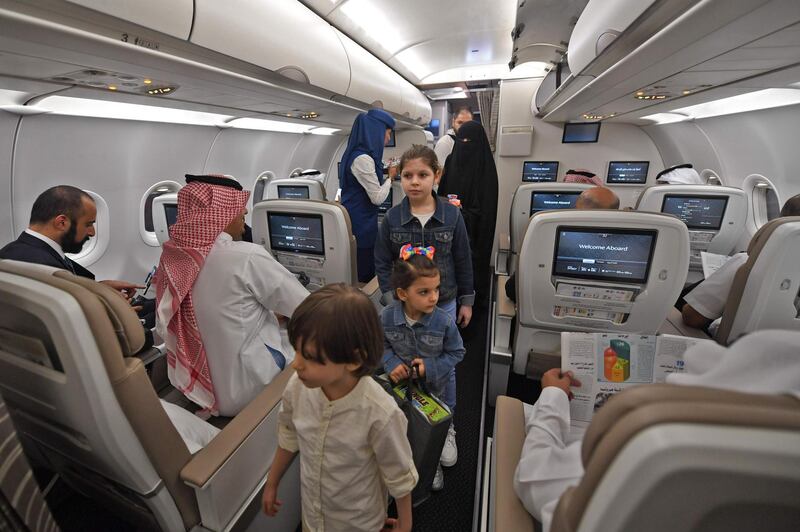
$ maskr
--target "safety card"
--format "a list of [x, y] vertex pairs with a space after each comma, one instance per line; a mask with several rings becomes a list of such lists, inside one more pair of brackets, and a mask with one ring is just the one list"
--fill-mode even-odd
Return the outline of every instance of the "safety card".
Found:
[[684, 371], [683, 353], [690, 347], [700, 342], [714, 343], [709, 340], [670, 335], [650, 335], [603, 333], [571, 333], [563, 332], [561, 336], [562, 371], [572, 371], [574, 376], [581, 382], [581, 386], [572, 389], [574, 397], [570, 404], [571, 425], [575, 429], [585, 429], [596, 411], [612, 396], [628, 387], [643, 384], [665, 382], [667, 374]]

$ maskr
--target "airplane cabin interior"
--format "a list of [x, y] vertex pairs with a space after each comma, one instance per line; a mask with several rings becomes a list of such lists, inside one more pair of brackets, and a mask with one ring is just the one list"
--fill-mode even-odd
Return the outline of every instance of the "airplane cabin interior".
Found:
[[[244, 239], [269, 261], [262, 284], [277, 292], [288, 283], [271, 274], [276, 267], [311, 295], [335, 282], [360, 290], [380, 315], [389, 306], [407, 304], [377, 275], [361, 281], [361, 234], [388, 235], [395, 213], [408, 213], [425, 239], [438, 210], [421, 219], [402, 155], [417, 144], [438, 152], [449, 142], [451, 155], [438, 162], [450, 184], [467, 146], [459, 116], [479, 123], [488, 141], [498, 200], [476, 193], [472, 204], [440, 194], [434, 203], [455, 210], [473, 249], [491, 246], [491, 259], [470, 263], [478, 291], [467, 328], [455, 326], [465, 353], [454, 369], [455, 410], [431, 395], [452, 418], [453, 444], [458, 446], [457, 464], [423, 471], [414, 438], [409, 435], [420, 480], [412, 498], [413, 531], [505, 532], [800, 530], [800, 30], [798, 0], [405, 0], [170, 0], [0, 0], [0, 517], [2, 530], [241, 531], [340, 530], [307, 519], [320, 509], [307, 499], [311, 467], [295, 458], [280, 475], [278, 515], [266, 516], [262, 499], [285, 422], [286, 391], [296, 381], [294, 365], [260, 338], [280, 369], [235, 416], [212, 415], [175, 385], [176, 349], [164, 273], [155, 268], [186, 234], [185, 192], [193, 176], [213, 176], [248, 192]], [[35, 231], [32, 211], [41, 193], [62, 184], [79, 188], [96, 209], [90, 234], [73, 254]], [[351, 157], [361, 118], [375, 108], [393, 120], [372, 175], [381, 198], [374, 202]], [[59, 253], [63, 267], [5, 256], [4, 247], [28, 235]], [[140, 286], [130, 303], [114, 287], [82, 276], [72, 263], [101, 280], [125, 280]], [[351, 177], [371, 204], [367, 219], [349, 207]], [[290, 359], [295, 356], [281, 311], [267, 311]], [[491, 222], [491, 241], [473, 238], [470, 227]], [[390, 518], [404, 513], [400, 496], [387, 507]], [[428, 325], [405, 315], [409, 332]], [[615, 200], [607, 204], [592, 196], [601, 188]], [[456, 237], [448, 232], [441, 248], [447, 254]], [[411, 253], [425, 254], [426, 243], [411, 243]], [[181, 266], [198, 276], [203, 262]]]

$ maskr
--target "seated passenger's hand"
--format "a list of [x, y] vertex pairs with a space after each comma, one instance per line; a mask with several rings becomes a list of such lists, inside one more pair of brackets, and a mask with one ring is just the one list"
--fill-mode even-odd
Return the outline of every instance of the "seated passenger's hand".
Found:
[[121, 293], [126, 299], [130, 300], [134, 296], [137, 289], [142, 289], [146, 286], [125, 281], [115, 280], [105, 280], [100, 282], [108, 286]]
[[281, 501], [277, 500], [277, 486], [273, 486], [270, 482], [266, 482], [262, 497], [263, 505], [263, 509], [266, 515], [272, 517], [276, 515], [282, 503]]
[[562, 372], [560, 368], [553, 368], [544, 373], [541, 382], [542, 388], [551, 387], [556, 387], [564, 391], [570, 400], [573, 398], [573, 394], [570, 389], [570, 387], [581, 387], [581, 382], [573, 377], [572, 371]]
[[392, 180], [397, 178], [398, 176], [398, 166], [394, 164], [390, 164], [388, 168], [388, 178]]
[[410, 374], [408, 367], [403, 364], [399, 364], [389, 375], [390, 379], [395, 383], [399, 382], [408, 378], [409, 378]]
[[424, 360], [423, 359], [418, 357], [412, 360], [412, 366], [416, 366], [418, 375], [420, 378], [424, 378], [426, 373], [425, 368]]
[[469, 324], [471, 320], [472, 316], [472, 306], [465, 305], [461, 305], [458, 310], [457, 319], [457, 324], [462, 328], [466, 328]]

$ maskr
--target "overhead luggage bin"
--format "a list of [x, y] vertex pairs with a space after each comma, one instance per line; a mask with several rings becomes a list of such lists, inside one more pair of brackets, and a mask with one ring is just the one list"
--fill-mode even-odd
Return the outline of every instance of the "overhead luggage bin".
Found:
[[566, 49], [566, 44], [569, 40], [572, 27], [589, 0], [562, 0], [557, 3], [557, 8], [553, 7], [553, 2], [549, 0], [525, 0], [518, 2], [516, 25], [512, 32], [513, 50], [509, 66], [512, 70], [515, 66], [532, 61], [537, 61], [555, 64], [559, 62]]
[[357, 43], [339, 31], [334, 29], [346, 52], [346, 57], [349, 61], [350, 74], [349, 87], [341, 93], [354, 99], [371, 104], [380, 101], [383, 109], [400, 114], [407, 110], [403, 105], [401, 94], [405, 85], [411, 85], [406, 80]]
[[293, 0], [273, 0], [269, 2], [258, 2], [239, 0], [220, 2], [213, 0], [196, 0], [194, 24], [190, 41], [195, 44], [282, 74], [296, 81], [304, 82], [340, 94], [346, 94], [350, 83], [350, 68], [344, 47], [332, 26], [303, 5]]
[[194, 0], [172, 0], [165, 2], [158, 0], [138, 0], [134, 2], [123, 0], [66, 0], [71, 3], [80, 5], [184, 40], [188, 40], [192, 29], [192, 21], [194, 13]]
[[580, 73], [644, 12], [657, 0], [622, 0], [617, 2], [597, 1], [590, 1], [581, 14], [569, 39], [569, 50], [568, 61], [571, 72]]

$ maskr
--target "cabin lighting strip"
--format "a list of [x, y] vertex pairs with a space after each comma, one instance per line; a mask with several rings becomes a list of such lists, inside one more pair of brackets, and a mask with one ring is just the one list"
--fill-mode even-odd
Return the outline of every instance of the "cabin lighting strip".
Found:
[[684, 107], [663, 113], [659, 113], [642, 117], [643, 119], [652, 121], [659, 124], [712, 117], [800, 104], [800, 90], [791, 88], [772, 88], [748, 93], [721, 99], [692, 106]]
[[50, 96], [43, 99], [37, 106], [54, 114], [60, 115], [170, 123], [205, 126], [228, 127], [265, 131], [330, 135], [338, 131], [338, 129], [321, 127], [311, 124], [304, 124], [254, 118], [240, 118], [228, 115], [146, 105], [110, 101], [59, 96]]

